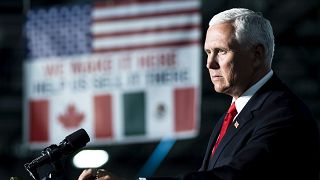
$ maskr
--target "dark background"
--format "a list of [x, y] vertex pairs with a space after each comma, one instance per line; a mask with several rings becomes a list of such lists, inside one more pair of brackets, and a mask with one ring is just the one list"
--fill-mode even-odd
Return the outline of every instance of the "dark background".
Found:
[[[276, 49], [273, 64], [274, 71], [310, 108], [317, 120], [320, 121], [320, 59], [320, 1], [316, 0], [211, 0], [202, 0], [202, 21], [203, 41], [208, 22], [215, 13], [234, 7], [243, 7], [262, 12], [271, 22], [274, 29]], [[28, 150], [22, 145], [23, 109], [23, 63], [25, 55], [22, 31], [25, 13], [29, 8], [69, 3], [86, 3], [90, 1], [78, 0], [0, 0], [0, 7], [0, 179], [9, 179], [12, 175], [24, 180], [31, 179], [23, 167], [25, 163], [40, 155], [40, 151], [34, 151]], [[211, 130], [216, 121], [226, 109], [230, 101], [229, 97], [214, 92], [205, 65], [206, 58], [203, 52], [202, 72], [201, 119], [200, 133], [196, 138], [177, 141], [168, 155], [154, 174], [155, 176], [166, 175], [177, 175], [187, 171], [194, 171], [199, 168]], [[155, 148], [158, 142], [125, 145], [105, 146], [98, 147], [108, 151], [111, 160], [103, 167], [117, 174], [126, 177], [135, 177]], [[76, 179], [82, 170], [74, 168], [70, 161], [71, 157], [67, 157], [62, 161], [66, 171], [62, 179]], [[51, 167], [44, 167], [40, 172], [46, 172]]]

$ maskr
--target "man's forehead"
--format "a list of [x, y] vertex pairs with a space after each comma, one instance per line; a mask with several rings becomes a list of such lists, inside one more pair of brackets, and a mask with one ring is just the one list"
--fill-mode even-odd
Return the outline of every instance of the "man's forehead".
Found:
[[231, 43], [231, 42], [234, 38], [234, 27], [230, 24], [222, 23], [224, 24], [219, 24], [210, 26], [207, 31], [206, 40], [205, 38], [205, 43], [223, 43], [223, 42], [227, 43]]
[[235, 26], [234, 28], [233, 23], [229, 22], [225, 22], [223, 23], [216, 24], [214, 25], [210, 25], [207, 30], [207, 33], [214, 33], [214, 32], [226, 34], [233, 34], [235, 30]]

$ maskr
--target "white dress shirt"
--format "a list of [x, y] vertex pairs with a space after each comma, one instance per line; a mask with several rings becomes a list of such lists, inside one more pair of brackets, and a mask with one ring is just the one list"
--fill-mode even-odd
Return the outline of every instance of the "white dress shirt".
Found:
[[[273, 71], [271, 69], [267, 74], [256, 83], [244, 92], [239, 98], [235, 99], [233, 97], [232, 102], [236, 101], [235, 102], [235, 105], [238, 113], [238, 115], [245, 106], [251, 98], [272, 76], [273, 75]], [[235, 119], [237, 116], [234, 118]]]

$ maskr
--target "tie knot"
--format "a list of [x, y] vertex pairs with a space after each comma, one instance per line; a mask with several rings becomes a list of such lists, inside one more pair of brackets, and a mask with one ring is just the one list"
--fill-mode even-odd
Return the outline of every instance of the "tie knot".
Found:
[[235, 116], [237, 114], [236, 105], [235, 107], [235, 102], [233, 102], [229, 108], [227, 113], [233, 115], [231, 116]]

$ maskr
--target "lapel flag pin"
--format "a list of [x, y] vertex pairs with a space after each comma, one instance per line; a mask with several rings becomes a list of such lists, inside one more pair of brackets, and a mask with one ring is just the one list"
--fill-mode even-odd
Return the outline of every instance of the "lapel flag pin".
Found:
[[234, 123], [235, 128], [238, 128], [239, 124], [237, 121]]

